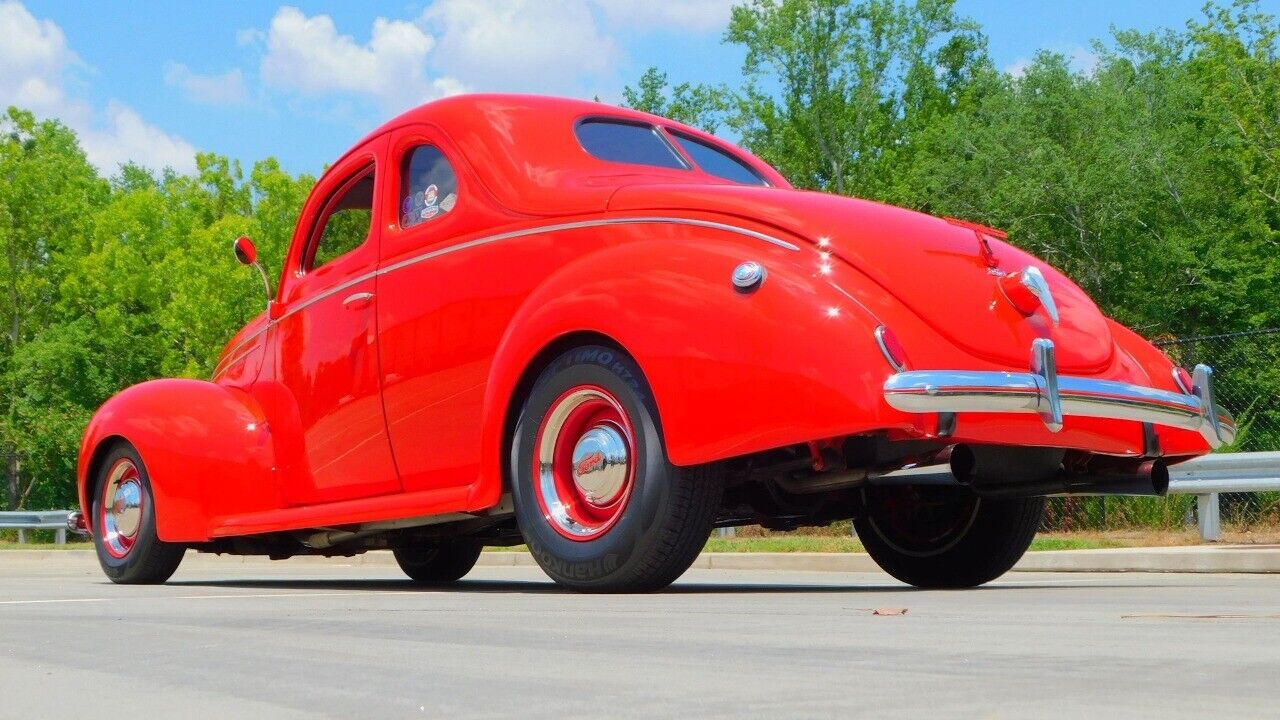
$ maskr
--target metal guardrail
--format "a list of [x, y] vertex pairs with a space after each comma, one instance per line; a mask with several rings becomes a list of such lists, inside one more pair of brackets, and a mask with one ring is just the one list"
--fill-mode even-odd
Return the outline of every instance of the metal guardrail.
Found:
[[1191, 494], [1197, 496], [1197, 521], [1202, 540], [1217, 541], [1222, 537], [1219, 493], [1280, 491], [1280, 452], [1239, 453], [1210, 454], [1170, 467], [1169, 494]]
[[26, 532], [30, 530], [54, 530], [56, 534], [56, 542], [60, 545], [65, 544], [68, 528], [67, 523], [69, 511], [36, 511], [0, 512], [0, 530], [9, 529], [16, 529], [18, 533], [19, 543], [26, 543]]
[[[1169, 494], [1189, 494], [1197, 496], [1197, 522], [1202, 539], [1215, 542], [1221, 538], [1220, 493], [1280, 491], [1280, 452], [1210, 454], [1170, 467]], [[0, 529], [18, 529], [20, 542], [25, 542], [25, 530], [51, 529], [57, 531], [57, 544], [66, 544], [68, 511], [41, 511], [37, 512], [0, 512]], [[720, 537], [734, 536], [733, 528], [718, 528]]]

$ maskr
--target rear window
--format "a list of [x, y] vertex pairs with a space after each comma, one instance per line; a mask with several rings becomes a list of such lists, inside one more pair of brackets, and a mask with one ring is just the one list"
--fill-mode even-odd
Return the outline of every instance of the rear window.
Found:
[[635, 164], [674, 169], [687, 169], [685, 164], [654, 127], [648, 125], [606, 120], [584, 120], [577, 125], [576, 132], [579, 142], [588, 153], [599, 159], [611, 162]]
[[741, 184], [767, 186], [767, 181], [737, 157], [710, 144], [672, 131], [671, 135], [688, 154], [699, 168], [708, 174]]

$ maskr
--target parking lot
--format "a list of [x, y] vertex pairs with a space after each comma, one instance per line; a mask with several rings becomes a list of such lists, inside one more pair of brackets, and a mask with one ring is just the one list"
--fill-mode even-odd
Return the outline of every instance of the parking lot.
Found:
[[122, 587], [106, 583], [90, 557], [75, 553], [46, 560], [0, 558], [0, 718], [106, 715], [206, 717], [829, 717], [865, 714], [883, 717], [1257, 717], [1274, 713], [1280, 661], [1280, 577], [1259, 575], [1063, 574], [1013, 573], [988, 588], [963, 592], [916, 592], [880, 574], [693, 570], [667, 593], [637, 596], [587, 596], [560, 591], [534, 568], [481, 567], [451, 590], [419, 590], [402, 580], [395, 567], [308, 562], [249, 562], [191, 557], [168, 586]]

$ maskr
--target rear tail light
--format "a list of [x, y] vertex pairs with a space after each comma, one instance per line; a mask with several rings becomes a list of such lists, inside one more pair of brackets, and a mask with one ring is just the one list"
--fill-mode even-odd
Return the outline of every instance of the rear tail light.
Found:
[[1173, 376], [1176, 383], [1184, 394], [1193, 395], [1194, 382], [1191, 374], [1184, 368], [1177, 365], [1173, 370]]
[[893, 331], [881, 324], [875, 331], [875, 338], [880, 349], [886, 360], [895, 371], [900, 372], [904, 371], [908, 366], [907, 358], [903, 347]]

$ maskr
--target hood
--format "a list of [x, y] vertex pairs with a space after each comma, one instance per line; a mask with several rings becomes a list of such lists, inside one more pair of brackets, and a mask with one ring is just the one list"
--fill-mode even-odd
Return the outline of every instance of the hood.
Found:
[[[889, 205], [822, 193], [737, 186], [667, 186], [625, 186], [609, 200], [610, 211], [637, 211], [691, 209], [738, 216], [784, 229], [817, 244], [866, 275], [955, 345], [975, 356], [1018, 369], [1028, 366], [1031, 342], [1039, 336], [1055, 340], [1060, 371], [1098, 371], [1110, 361], [1114, 346], [1105, 317], [1088, 296], [1070, 280], [1044, 262], [995, 237], [965, 225]], [[1055, 328], [1042, 310], [1026, 317], [1014, 309], [998, 285], [1000, 278], [1032, 266], [1041, 270], [1059, 310], [1060, 322]]]

